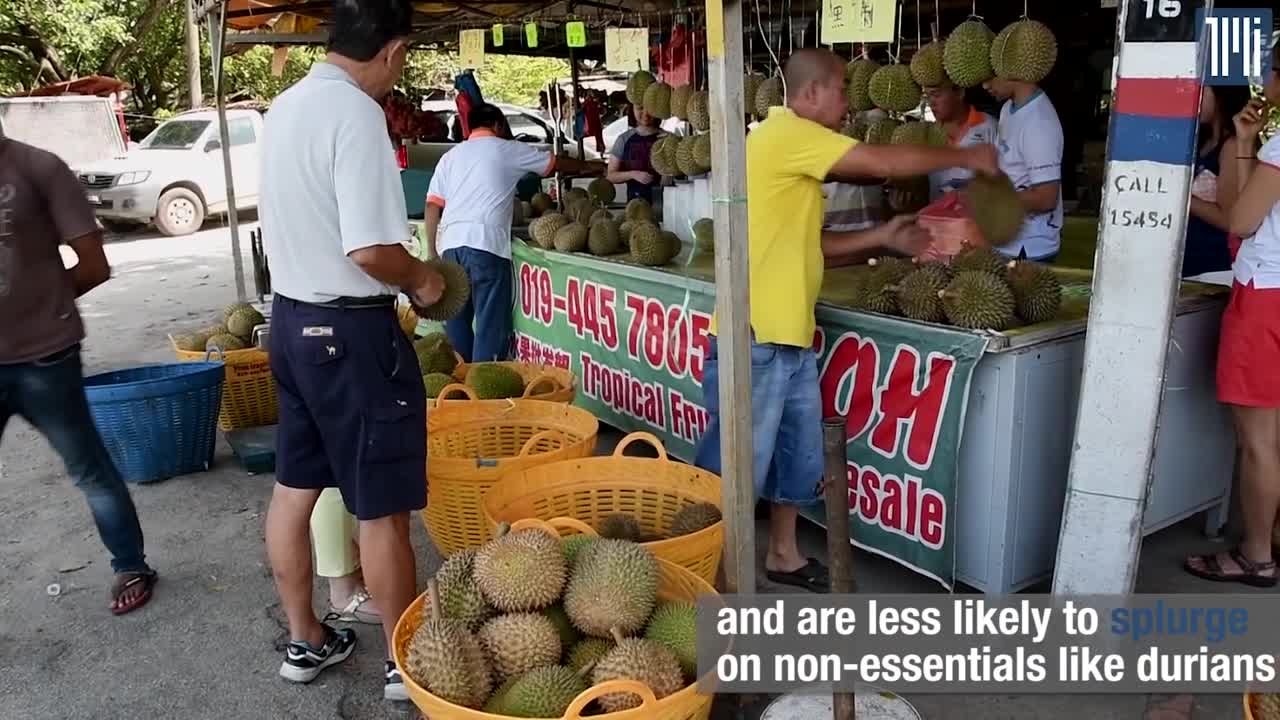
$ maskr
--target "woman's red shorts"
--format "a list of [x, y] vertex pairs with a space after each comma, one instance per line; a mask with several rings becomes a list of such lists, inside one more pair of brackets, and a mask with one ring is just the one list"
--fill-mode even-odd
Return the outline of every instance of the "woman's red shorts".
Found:
[[1233, 286], [1230, 300], [1222, 319], [1217, 368], [1217, 395], [1221, 402], [1239, 406], [1263, 408], [1280, 408], [1280, 288], [1258, 289], [1251, 283], [1246, 286], [1237, 281]]

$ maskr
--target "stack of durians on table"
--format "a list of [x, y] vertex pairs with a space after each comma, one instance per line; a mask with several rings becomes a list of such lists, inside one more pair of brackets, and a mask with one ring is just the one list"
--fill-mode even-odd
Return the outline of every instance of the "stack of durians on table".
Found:
[[[504, 522], [493, 540], [477, 549], [458, 552], [448, 558], [436, 574], [421, 605], [421, 620], [403, 649], [402, 668], [410, 680], [436, 698], [466, 708], [509, 717], [560, 718], [578, 696], [592, 686], [615, 680], [634, 680], [647, 686], [659, 702], [694, 683], [697, 666], [696, 611], [694, 603], [659, 601], [660, 563], [646, 547], [628, 540], [578, 535], [562, 538], [541, 527], [514, 530]], [[596, 712], [613, 712], [639, 707], [642, 700], [632, 693], [606, 692], [593, 702]]]
[[[422, 377], [427, 398], [435, 400], [447, 386], [460, 382], [454, 374], [458, 369], [459, 359], [444, 332], [435, 332], [414, 341], [414, 347]], [[501, 363], [475, 363], [467, 366], [463, 382], [480, 400], [517, 398], [523, 396], [525, 389], [525, 380], [519, 372]]]
[[661, 266], [670, 263], [680, 252], [682, 243], [676, 234], [662, 228], [650, 203], [638, 198], [630, 200], [618, 216], [606, 207], [614, 198], [615, 187], [606, 180], [597, 177], [587, 189], [573, 188], [565, 193], [563, 208], [557, 209], [549, 197], [540, 194], [531, 200], [531, 212], [537, 215], [529, 224], [530, 240], [543, 249], [571, 253], [589, 253], [596, 256], [616, 256], [626, 252], [633, 262], [649, 266]]

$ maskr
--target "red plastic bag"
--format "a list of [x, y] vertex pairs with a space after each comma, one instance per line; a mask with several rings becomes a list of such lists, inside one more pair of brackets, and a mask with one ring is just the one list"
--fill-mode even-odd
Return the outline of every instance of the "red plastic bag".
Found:
[[967, 247], [987, 245], [962, 195], [955, 191], [950, 191], [917, 213], [917, 223], [931, 234], [932, 241], [929, 247], [916, 258], [921, 262], [943, 262], [950, 263], [950, 259]]

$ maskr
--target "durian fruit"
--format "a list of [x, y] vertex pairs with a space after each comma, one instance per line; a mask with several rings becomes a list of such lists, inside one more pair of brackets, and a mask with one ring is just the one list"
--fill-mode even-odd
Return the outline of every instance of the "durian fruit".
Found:
[[426, 397], [430, 399], [435, 399], [445, 387], [456, 382], [454, 378], [450, 375], [442, 373], [429, 373], [423, 375], [424, 388]]
[[502, 688], [486, 706], [486, 712], [499, 715], [522, 718], [557, 718], [563, 715], [576, 697], [589, 687], [583, 675], [571, 668], [555, 665], [551, 665], [534, 669], [512, 680]]
[[868, 87], [868, 93], [875, 106], [892, 112], [905, 112], [919, 107], [922, 96], [922, 90], [912, 77], [910, 67], [899, 64], [892, 64], [880, 68], [871, 76]]
[[870, 144], [891, 144], [894, 133], [901, 124], [899, 121], [891, 118], [881, 118], [871, 123], [867, 131], [865, 141]]
[[693, 155], [694, 164], [698, 169], [700, 174], [704, 174], [712, 170], [712, 156], [711, 137], [710, 133], [705, 132], [694, 136]]
[[588, 230], [584, 225], [576, 221], [563, 227], [557, 231], [553, 239], [554, 248], [561, 252], [581, 252], [587, 249]]
[[1039, 21], [1023, 18], [1005, 27], [993, 40], [990, 49], [990, 62], [995, 75], [1005, 79], [1039, 84], [1051, 71], [1057, 59], [1058, 45], [1055, 35], [1049, 27]]
[[760, 85], [764, 80], [764, 76], [754, 72], [749, 72], [744, 74], [743, 86], [744, 106], [747, 110], [745, 114], [749, 115], [756, 106], [756, 97], [757, 91]]
[[481, 711], [491, 714], [506, 714], [504, 711], [512, 688], [520, 678], [514, 677], [503, 681], [491, 694], [483, 706]]
[[630, 234], [634, 224], [631, 220], [624, 220], [619, 225], [618, 229], [620, 240], [625, 246], [629, 241]]
[[698, 170], [693, 161], [692, 146], [693, 136], [685, 136], [676, 139], [676, 167], [681, 175], [688, 177], [693, 177], [698, 174]]
[[222, 314], [222, 318], [224, 325], [236, 313], [243, 310], [254, 310], [253, 306], [247, 302], [235, 302], [224, 307]]
[[615, 513], [604, 517], [597, 529], [600, 538], [626, 540], [637, 543], [641, 535], [641, 527], [639, 521], [632, 515], [624, 513]]
[[612, 215], [608, 209], [600, 208], [593, 213], [591, 215], [588, 221], [588, 226], [593, 225], [597, 222], [602, 221], [612, 221], [613, 219]]
[[621, 242], [617, 226], [612, 220], [606, 219], [594, 222], [591, 226], [588, 234], [587, 247], [591, 254], [597, 256], [605, 256], [617, 254], [621, 251]]
[[938, 146], [942, 146], [946, 144], [945, 132], [934, 122], [908, 121], [896, 128], [891, 137], [891, 144], [899, 145], [904, 144]]
[[535, 243], [544, 249], [552, 249], [554, 245], [554, 239], [556, 232], [570, 222], [569, 218], [559, 213], [552, 211], [538, 218], [536, 222], [530, 226], [530, 233]]
[[[474, 570], [476, 549], [466, 549], [457, 552], [449, 557], [441, 566], [435, 576], [440, 601], [443, 606], [443, 615], [460, 621], [472, 632], [477, 632], [497, 612], [484, 597], [475, 579]], [[428, 604], [424, 609], [432, 609]]]
[[866, 141], [869, 129], [872, 122], [867, 112], [854, 112], [850, 121], [842, 129], [842, 134], [860, 141]]
[[543, 192], [539, 192], [533, 195], [529, 203], [536, 216], [541, 216], [554, 208], [554, 203], [550, 196]]
[[714, 221], [710, 218], [701, 218], [693, 224], [692, 231], [696, 249], [702, 252], [714, 252], [715, 245], [714, 230]]
[[625, 634], [635, 633], [643, 628], [656, 603], [658, 580], [658, 565], [655, 556], [644, 546], [626, 541], [601, 538], [589, 545], [576, 559], [572, 575], [564, 594], [564, 608], [577, 629], [590, 636], [610, 637], [610, 630], [614, 628]]
[[673, 232], [666, 230], [660, 230], [661, 238], [666, 241], [669, 262], [677, 257], [682, 249], [683, 244], [680, 238]]
[[218, 350], [223, 352], [241, 350], [248, 348], [248, 344], [238, 336], [228, 333], [223, 333], [210, 336], [206, 342], [205, 350]]
[[444, 280], [445, 287], [442, 295], [438, 301], [429, 307], [424, 308], [414, 307], [415, 313], [424, 320], [444, 322], [456, 316], [470, 299], [471, 287], [465, 268], [457, 262], [443, 258], [436, 258], [426, 261], [426, 265], [440, 273]]
[[782, 77], [774, 76], [763, 81], [757, 89], [755, 99], [755, 115], [762, 120], [768, 117], [770, 108], [784, 105], [784, 87]]
[[719, 508], [713, 503], [702, 502], [687, 505], [675, 513], [672, 518], [670, 531], [671, 537], [676, 537], [691, 534], [711, 526], [722, 520], [722, 514]]
[[709, 95], [708, 91], [697, 91], [690, 96], [687, 106], [687, 119], [696, 132], [706, 132], [710, 130], [710, 118]]
[[565, 664], [570, 668], [577, 671], [593, 667], [617, 645], [611, 638], [604, 638], [588, 637], [579, 641], [568, 650]]
[[939, 293], [947, 319], [954, 326], [970, 329], [1004, 330], [1013, 323], [1015, 315], [1015, 302], [1013, 293], [1004, 278], [992, 273], [979, 271], [963, 271], [957, 273], [947, 288]]
[[435, 332], [417, 340], [413, 344], [419, 367], [423, 375], [438, 374], [451, 375], [456, 367], [458, 362], [455, 352], [444, 332]]
[[636, 198], [629, 201], [625, 207], [624, 214], [626, 219], [632, 221], [643, 220], [652, 221], [653, 217], [653, 208], [649, 202], [641, 198]]
[[671, 248], [667, 240], [655, 224], [647, 222], [636, 222], [633, 226], [629, 241], [631, 258], [634, 262], [649, 266], [659, 266], [667, 264], [673, 257], [670, 252]]
[[500, 680], [521, 675], [533, 669], [558, 663], [562, 653], [560, 634], [551, 620], [541, 612], [503, 614], [488, 620], [479, 631], [479, 637], [489, 656], [494, 673]]
[[658, 606], [651, 617], [645, 631], [645, 638], [666, 647], [678, 660], [685, 678], [692, 679], [697, 675], [697, 655], [696, 606], [688, 602], [668, 602]]
[[210, 336], [200, 331], [196, 331], [189, 333], [182, 333], [171, 337], [177, 350], [189, 352], [205, 352], [208, 341]]
[[539, 610], [554, 604], [564, 588], [567, 572], [563, 551], [558, 538], [538, 529], [511, 531], [508, 525], [500, 529], [499, 536], [479, 548], [474, 561], [475, 578], [485, 599], [498, 610], [509, 613]]
[[963, 250], [952, 259], [951, 268], [953, 272], [974, 271], [987, 272], [1004, 278], [1009, 258], [987, 247], [978, 247], [970, 247]]
[[905, 277], [897, 286], [897, 303], [903, 316], [916, 321], [940, 323], [945, 321], [946, 317], [939, 295], [950, 283], [952, 276], [948, 267], [940, 263], [930, 263], [920, 267]]
[[590, 199], [580, 198], [575, 197], [566, 201], [564, 215], [573, 223], [577, 223], [586, 226], [592, 215], [597, 209]]
[[[469, 708], [480, 708], [491, 693], [493, 682], [490, 666], [483, 647], [462, 621], [442, 615], [424, 619], [408, 643], [404, 671], [419, 685], [443, 700]], [[432, 580], [429, 584], [430, 607], [441, 607], [436, 581]]]
[[978, 86], [992, 78], [994, 74], [991, 64], [991, 50], [994, 34], [988, 26], [980, 20], [970, 19], [957, 26], [946, 39], [943, 51], [944, 67], [947, 74], [955, 85], [962, 88], [969, 88]]
[[637, 71], [629, 76], [625, 90], [628, 101], [634, 106], [640, 107], [644, 105], [644, 98], [648, 87], [656, 82], [654, 76], [647, 71]]
[[523, 395], [525, 388], [523, 377], [515, 370], [497, 363], [476, 363], [468, 368], [465, 379], [466, 384], [473, 389], [478, 399], [486, 400], [515, 398]]
[[985, 241], [992, 246], [999, 247], [1014, 241], [1020, 233], [1026, 214], [1015, 187], [1007, 176], [990, 177], [976, 174], [961, 192]]
[[1056, 318], [1061, 308], [1062, 298], [1062, 285], [1057, 275], [1047, 266], [1030, 261], [1011, 261], [1008, 265], [1007, 278], [1014, 295], [1017, 317], [1029, 324], [1033, 324], [1050, 321]]
[[680, 138], [673, 136], [664, 136], [655, 141], [650, 150], [650, 164], [657, 173], [665, 177], [676, 177], [681, 173], [668, 151], [668, 145], [674, 143], [678, 144]]
[[225, 334], [229, 334], [229, 330], [225, 324], [220, 322], [216, 324], [208, 326], [199, 330], [197, 334], [204, 335], [206, 339], [211, 336]]
[[861, 57], [849, 63], [846, 69], [846, 76], [848, 83], [848, 97], [850, 109], [856, 112], [860, 112], [872, 109], [876, 105], [869, 94], [869, 87], [872, 76], [882, 67], [877, 62], [866, 57]]
[[229, 333], [247, 341], [252, 336], [254, 328], [265, 322], [264, 315], [251, 306], [244, 306], [237, 309], [225, 320]]
[[672, 117], [671, 106], [672, 90], [671, 86], [663, 82], [655, 82], [647, 87], [644, 94], [643, 107], [650, 115], [663, 120]]
[[585, 189], [578, 187], [572, 187], [565, 193], [564, 200], [565, 207], [568, 207], [572, 203], [579, 200], [590, 200], [590, 196]]
[[591, 200], [597, 205], [602, 206], [613, 202], [616, 197], [616, 186], [607, 179], [602, 177], [599, 177], [592, 180], [588, 186], [587, 192]]
[[670, 102], [670, 111], [671, 115], [681, 120], [687, 120], [688, 102], [693, 92], [693, 87], [687, 84], [673, 88], [671, 93]]
[[[684, 684], [680, 662], [672, 652], [662, 645], [647, 639], [625, 637], [615, 628], [613, 635], [617, 646], [598, 662], [592, 673], [593, 684], [599, 684], [613, 680], [627, 679], [640, 682], [648, 686], [659, 700], [680, 690]], [[640, 699], [632, 693], [610, 693], [600, 697], [598, 701], [607, 714], [641, 706]]]
[[1250, 697], [1251, 699], [1251, 710], [1255, 720], [1280, 720], [1280, 694], [1272, 693], [1252, 693]]
[[927, 206], [929, 202], [930, 187], [928, 175], [909, 178], [899, 178], [891, 180], [889, 184], [897, 192], [890, 196], [891, 208], [896, 213], [915, 213]]
[[923, 88], [943, 86], [948, 81], [943, 61], [944, 47], [945, 43], [941, 40], [935, 40], [919, 49], [913, 56], [909, 65], [912, 76], [916, 83]]
[[584, 549], [596, 541], [597, 537], [595, 536], [583, 534], [577, 534], [562, 538], [562, 548], [564, 552], [567, 567], [572, 568], [577, 558]]
[[896, 315], [900, 313], [897, 300], [896, 286], [900, 282], [916, 268], [911, 261], [904, 258], [886, 256], [872, 259], [868, 263], [871, 269], [858, 295], [857, 303], [858, 309], [888, 315]]
[[575, 628], [561, 604], [556, 604], [542, 610], [542, 614], [549, 620], [556, 629], [560, 639], [561, 649], [565, 653], [583, 637]]
[[531, 204], [522, 200], [519, 204], [520, 206], [521, 224], [527, 225], [530, 220], [535, 217]]

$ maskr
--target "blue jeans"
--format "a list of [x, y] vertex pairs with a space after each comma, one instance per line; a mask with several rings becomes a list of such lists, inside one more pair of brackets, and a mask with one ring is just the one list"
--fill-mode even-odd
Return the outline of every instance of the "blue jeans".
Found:
[[[756, 496], [775, 504], [810, 505], [820, 501], [819, 491], [824, 470], [822, 439], [822, 408], [816, 355], [812, 349], [772, 344], [753, 343], [751, 347], [751, 390], [753, 465], [753, 483]], [[718, 354], [718, 342], [713, 336], [702, 383], [705, 405], [712, 418], [697, 450], [695, 465], [720, 475], [721, 465]]]
[[102, 541], [112, 556], [111, 566], [116, 573], [146, 571], [143, 534], [131, 495], [103, 443], [90, 413], [83, 382], [79, 344], [38, 361], [0, 366], [0, 438], [10, 416], [22, 416], [44, 435], [61, 457], [68, 473], [85, 496]]
[[506, 360], [509, 356], [513, 331], [512, 302], [512, 264], [509, 260], [485, 251], [464, 247], [445, 250], [443, 256], [460, 264], [465, 268], [471, 284], [470, 298], [456, 317], [445, 323], [445, 332], [456, 352], [468, 363]]

